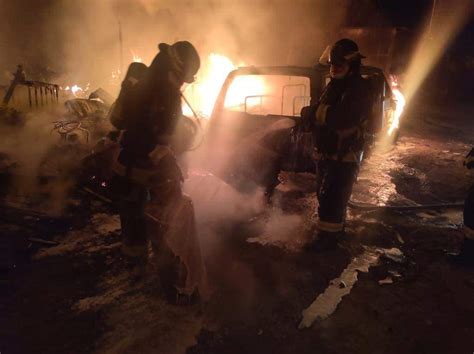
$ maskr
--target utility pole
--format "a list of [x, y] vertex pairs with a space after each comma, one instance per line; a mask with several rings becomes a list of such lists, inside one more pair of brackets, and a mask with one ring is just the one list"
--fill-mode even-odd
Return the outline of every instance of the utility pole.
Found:
[[123, 69], [123, 45], [122, 30], [121, 23], [119, 19], [118, 24], [119, 43], [119, 48], [120, 54], [119, 52], [120, 64], [120, 73], [119, 77], [121, 78], [122, 77]]

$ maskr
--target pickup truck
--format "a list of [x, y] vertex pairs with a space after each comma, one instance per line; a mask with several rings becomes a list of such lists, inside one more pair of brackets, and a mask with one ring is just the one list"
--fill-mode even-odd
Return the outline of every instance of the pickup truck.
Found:
[[[263, 186], [270, 194], [278, 183], [278, 173], [283, 170], [297, 172], [314, 172], [314, 165], [310, 156], [313, 149], [310, 133], [295, 137], [291, 132], [301, 119], [300, 112], [303, 107], [317, 102], [329, 80], [329, 66], [318, 65], [314, 67], [281, 66], [277, 67], [241, 67], [229, 73], [218, 95], [207, 129], [205, 142], [206, 168], [241, 190], [252, 189], [257, 186]], [[368, 141], [367, 151], [374, 143], [381, 140], [393, 142], [398, 138], [398, 126], [390, 128], [397, 113], [397, 98], [392, 91], [389, 78], [382, 69], [362, 65], [361, 72], [363, 77], [369, 80], [374, 91], [373, 115], [369, 118]]]

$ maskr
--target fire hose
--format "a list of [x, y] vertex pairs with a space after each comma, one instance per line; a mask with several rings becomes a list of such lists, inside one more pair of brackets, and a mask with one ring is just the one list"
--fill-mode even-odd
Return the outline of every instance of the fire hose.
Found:
[[404, 205], [400, 206], [392, 205], [379, 205], [366, 203], [362, 203], [354, 201], [349, 201], [348, 206], [352, 209], [357, 210], [372, 211], [376, 210], [399, 211], [414, 211], [430, 209], [435, 209], [458, 208], [464, 208], [464, 202], [440, 203], [431, 204], [411, 205]]
[[[439, 203], [433, 204], [411, 205], [402, 206], [386, 205], [375, 205], [366, 203], [362, 203], [353, 201], [349, 201], [348, 205], [351, 209], [360, 210], [364, 210], [368, 211], [373, 210], [380, 210], [403, 211], [414, 211], [428, 209], [435, 209], [458, 208], [464, 208], [465, 204], [464, 202], [459, 202]], [[474, 168], [474, 147], [467, 156], [463, 164], [469, 169]]]

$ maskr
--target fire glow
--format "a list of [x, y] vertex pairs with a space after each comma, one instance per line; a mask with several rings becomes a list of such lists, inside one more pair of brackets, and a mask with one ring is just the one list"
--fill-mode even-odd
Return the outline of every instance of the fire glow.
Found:
[[76, 84], [71, 86], [66, 86], [64, 89], [64, 91], [70, 92], [76, 97], [77, 97], [83, 94], [89, 89], [89, 85], [84, 89]]
[[[212, 53], [207, 59], [206, 63], [197, 76], [197, 80], [185, 88], [184, 92], [193, 107], [205, 117], [210, 117], [216, 100], [222, 85], [230, 72], [236, 68], [230, 59], [223, 55]], [[192, 114], [188, 106], [184, 104], [183, 108], [184, 114]]]
[[[227, 57], [220, 54], [213, 53], [209, 55], [205, 64], [198, 74], [195, 82], [187, 86], [183, 92], [196, 110], [206, 118], [209, 118], [211, 114], [222, 86], [229, 73], [238, 67]], [[244, 97], [251, 95], [261, 95], [265, 93], [265, 86], [263, 80], [257, 77], [246, 76], [248, 77], [240, 77], [235, 79], [226, 95], [225, 107], [230, 108], [242, 103]], [[183, 106], [183, 113], [187, 115], [193, 115], [190, 109], [185, 103]]]
[[137, 53], [132, 50], [131, 51], [132, 57], [132, 61], [135, 62], [142, 63], [143, 61], [143, 60]]
[[388, 135], [391, 136], [395, 130], [399, 128], [400, 118], [404, 110], [406, 100], [404, 96], [399, 89], [398, 85], [398, 81], [396, 77], [392, 77], [392, 83], [391, 81], [392, 91], [396, 104], [396, 108], [391, 121], [390, 126], [388, 130]]

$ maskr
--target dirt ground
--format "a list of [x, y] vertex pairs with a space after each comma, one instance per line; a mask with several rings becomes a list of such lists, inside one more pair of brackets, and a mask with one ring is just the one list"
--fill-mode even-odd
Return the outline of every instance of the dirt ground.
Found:
[[[212, 225], [212, 230], [200, 223], [201, 241], [209, 279], [213, 292], [209, 302], [183, 306], [168, 305], [163, 299], [156, 274], [150, 271], [144, 282], [133, 282], [124, 265], [120, 250], [120, 224], [117, 216], [99, 201], [90, 200], [66, 218], [40, 219], [33, 213], [19, 217], [7, 209], [1, 209], [1, 236], [17, 239], [9, 254], [14, 266], [2, 281], [0, 353], [203, 353], [472, 353], [474, 349], [474, 271], [450, 265], [446, 260], [445, 252], [457, 250], [462, 238], [462, 216], [460, 208], [416, 210], [370, 210], [350, 209], [347, 224], [347, 237], [338, 250], [317, 254], [303, 249], [311, 236], [315, 206], [314, 175], [284, 173], [271, 207], [257, 214]], [[451, 107], [443, 109], [420, 104], [406, 113], [398, 145], [391, 149], [380, 148], [364, 164], [353, 194], [353, 200], [366, 203], [402, 205], [453, 203], [462, 201], [474, 177], [461, 163], [474, 141], [473, 107]], [[320, 294], [348, 292], [340, 301], [330, 297], [336, 307], [326, 318], [316, 318], [308, 328], [298, 329], [304, 312]], [[341, 280], [345, 269], [368, 251], [377, 255], [376, 262], [365, 271], [359, 269], [353, 284]], [[25, 235], [57, 241], [58, 245], [51, 247], [25, 247]]]

